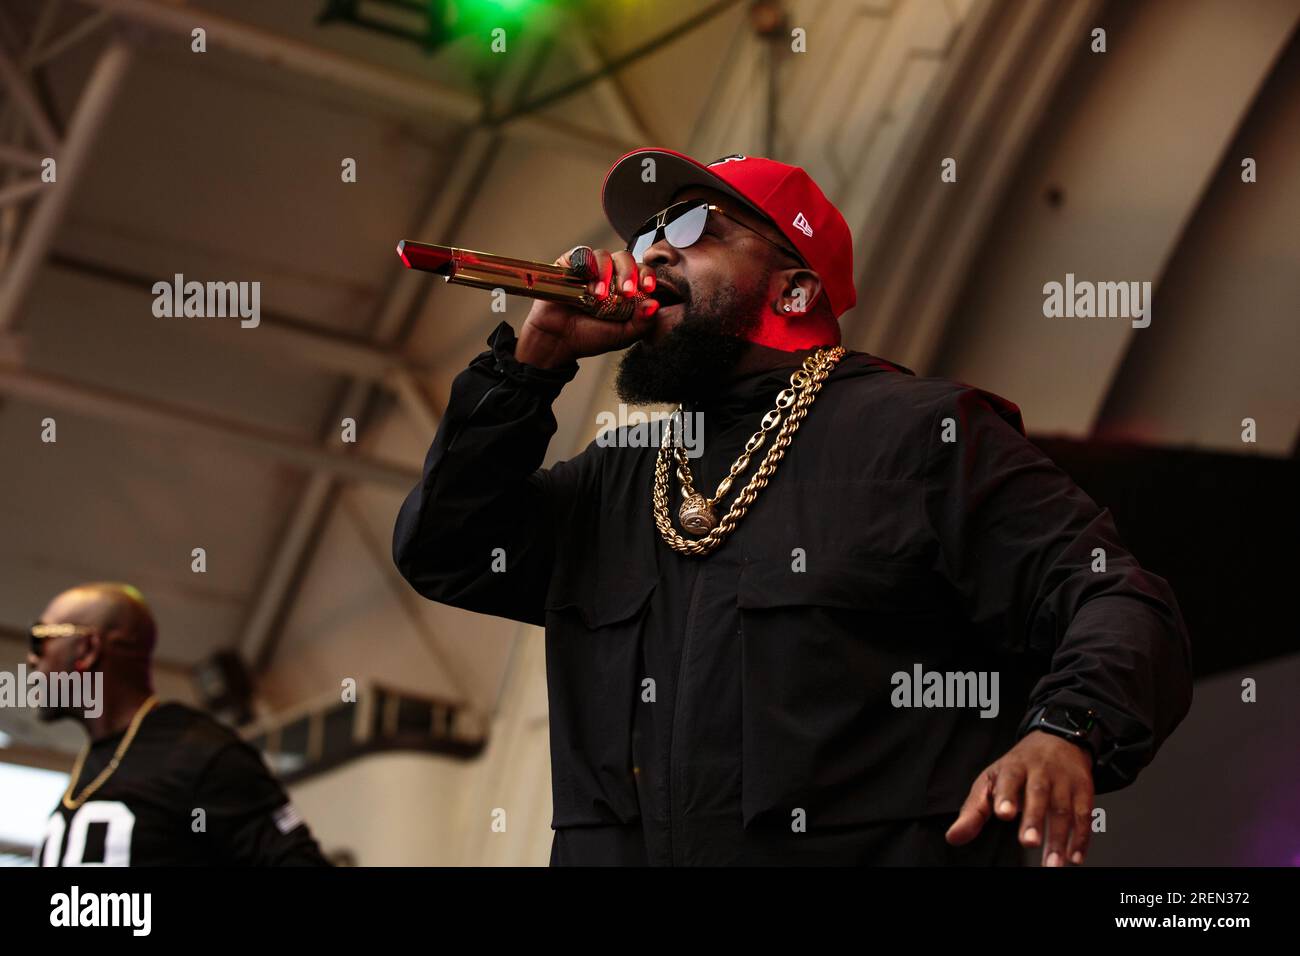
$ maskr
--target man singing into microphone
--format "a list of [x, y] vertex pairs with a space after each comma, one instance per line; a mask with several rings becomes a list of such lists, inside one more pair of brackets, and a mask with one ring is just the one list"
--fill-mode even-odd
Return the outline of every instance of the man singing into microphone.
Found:
[[[396, 519], [394, 560], [413, 588], [434, 601], [546, 627], [555, 864], [1015, 864], [1028, 846], [1049, 866], [1084, 861], [1095, 794], [1129, 785], [1190, 708], [1189, 647], [1181, 615], [1167, 582], [1143, 570], [1124, 547], [1110, 518], [1025, 438], [1018, 407], [992, 394], [839, 347], [838, 316], [855, 303], [850, 229], [804, 170], [758, 157], [731, 156], [706, 165], [666, 149], [640, 149], [619, 159], [604, 179], [603, 206], [626, 250], [596, 252], [595, 296], [652, 296], [627, 322], [604, 321], [553, 303], [535, 302], [517, 337], [504, 321], [455, 384], [422, 476]], [[677, 437], [687, 416], [702, 414], [702, 455], [689, 458], [675, 436], [645, 449], [621, 432], [546, 470], [540, 466], [556, 424], [550, 405], [578, 370], [576, 359], [628, 347], [615, 386], [627, 403], [672, 403]]]

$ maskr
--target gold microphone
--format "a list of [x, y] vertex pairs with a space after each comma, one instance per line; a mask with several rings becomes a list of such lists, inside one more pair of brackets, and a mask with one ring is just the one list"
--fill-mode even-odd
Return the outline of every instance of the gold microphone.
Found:
[[571, 268], [543, 262], [519, 259], [459, 248], [402, 240], [395, 249], [407, 267], [442, 275], [447, 282], [488, 290], [500, 289], [509, 294], [560, 303], [602, 319], [622, 322], [633, 318], [646, 294], [639, 289], [631, 296], [623, 296], [611, 290], [605, 299], [597, 299], [586, 287], [595, 274], [596, 260], [591, 247], [577, 246], [569, 255]]

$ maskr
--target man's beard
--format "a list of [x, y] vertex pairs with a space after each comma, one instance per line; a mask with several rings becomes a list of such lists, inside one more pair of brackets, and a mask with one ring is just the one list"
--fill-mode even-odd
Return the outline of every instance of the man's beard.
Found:
[[685, 296], [682, 319], [656, 346], [643, 339], [632, 345], [621, 359], [614, 387], [621, 400], [629, 404], [694, 403], [710, 398], [723, 387], [729, 374], [748, 347], [747, 335], [757, 327], [765, 290], [759, 286], [746, 296], [733, 286], [728, 286], [698, 301], [683, 284], [674, 284]]
[[39, 722], [44, 723], [50, 723], [74, 716], [78, 712], [66, 706], [57, 706], [46, 704], [37, 709], [36, 715]]

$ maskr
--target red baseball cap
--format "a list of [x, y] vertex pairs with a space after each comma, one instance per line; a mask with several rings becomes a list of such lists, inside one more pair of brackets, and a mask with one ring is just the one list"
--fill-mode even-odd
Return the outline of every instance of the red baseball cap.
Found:
[[[613, 228], [625, 241], [654, 214], [672, 203], [673, 194], [688, 186], [705, 186], [728, 194], [771, 222], [819, 276], [834, 319], [816, 312], [767, 316], [751, 338], [755, 342], [788, 351], [841, 342], [837, 318], [856, 303], [853, 275], [852, 236], [846, 221], [804, 169], [761, 157], [731, 154], [706, 165], [674, 150], [648, 147], [630, 151], [615, 162], [606, 175], [602, 188], [602, 206]], [[654, 159], [652, 181], [646, 182], [646, 159]]]

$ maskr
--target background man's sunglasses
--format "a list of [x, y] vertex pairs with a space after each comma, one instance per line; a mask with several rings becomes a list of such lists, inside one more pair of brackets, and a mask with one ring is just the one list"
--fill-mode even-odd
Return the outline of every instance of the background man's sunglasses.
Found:
[[719, 206], [698, 200], [689, 200], [670, 206], [651, 217], [634, 233], [626, 248], [637, 262], [642, 262], [645, 252], [662, 238], [667, 240], [674, 248], [681, 249], [691, 246], [704, 234], [709, 214], [716, 213], [747, 229], [771, 245], [805, 265], [801, 256], [787, 247], [775, 242], [729, 214]]
[[38, 657], [42, 656], [44, 643], [48, 639], [64, 636], [75, 636], [88, 635], [94, 632], [94, 628], [86, 626], [63, 623], [57, 624], [47, 624], [38, 622], [29, 628], [29, 637], [31, 653]]

